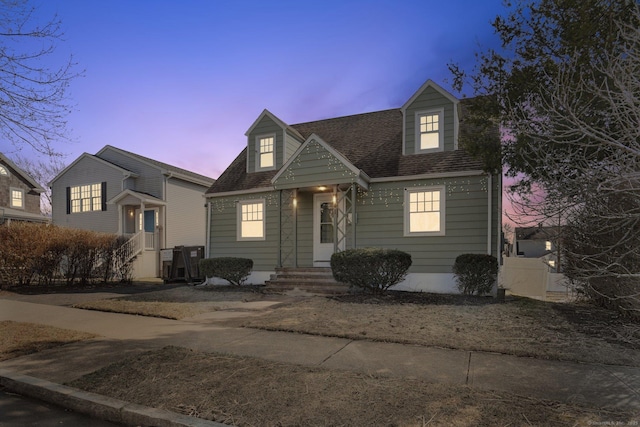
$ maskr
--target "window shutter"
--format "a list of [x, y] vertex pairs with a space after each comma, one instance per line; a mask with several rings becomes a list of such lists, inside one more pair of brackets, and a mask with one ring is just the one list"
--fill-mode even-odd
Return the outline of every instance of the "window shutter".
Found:
[[66, 213], [69, 214], [71, 213], [71, 194], [70, 187], [66, 187]]
[[102, 211], [106, 211], [107, 209], [107, 184], [106, 182], [102, 182], [101, 185], [101, 191], [102, 205], [101, 209]]

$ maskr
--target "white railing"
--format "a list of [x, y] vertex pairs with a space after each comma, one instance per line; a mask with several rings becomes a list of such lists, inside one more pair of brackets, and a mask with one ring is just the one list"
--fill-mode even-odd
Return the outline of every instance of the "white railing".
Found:
[[114, 259], [114, 265], [115, 269], [117, 270], [124, 264], [129, 261], [137, 255], [142, 251], [141, 241], [141, 237], [142, 231], [135, 234], [127, 241], [117, 249], [115, 250]]

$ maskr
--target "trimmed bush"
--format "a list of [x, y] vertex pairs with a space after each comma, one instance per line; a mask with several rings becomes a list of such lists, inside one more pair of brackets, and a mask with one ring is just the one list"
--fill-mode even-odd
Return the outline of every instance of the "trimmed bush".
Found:
[[497, 277], [498, 269], [498, 264], [495, 256], [484, 254], [462, 254], [457, 257], [453, 266], [453, 272], [455, 275], [458, 288], [463, 295], [482, 295], [491, 292]]
[[213, 258], [201, 259], [199, 262], [200, 273], [207, 277], [216, 277], [224, 279], [228, 281], [232, 284], [238, 286], [242, 285], [248, 277], [253, 267], [253, 260], [244, 258], [232, 257], [221, 257], [219, 258]]
[[402, 281], [406, 276], [408, 270], [412, 263], [411, 255], [407, 253], [397, 250], [378, 248], [363, 248], [359, 249], [351, 249], [332, 254], [331, 264], [334, 280], [375, 293], [383, 293], [390, 287]]

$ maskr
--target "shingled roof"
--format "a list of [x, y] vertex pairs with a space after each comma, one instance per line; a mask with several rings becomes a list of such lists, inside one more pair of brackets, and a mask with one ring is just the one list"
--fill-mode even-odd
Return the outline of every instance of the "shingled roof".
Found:
[[[401, 108], [290, 125], [306, 139], [313, 134], [317, 135], [370, 177], [375, 178], [407, 176], [435, 173], [458, 172], [484, 169], [482, 163], [461, 150], [406, 155], [402, 155], [402, 132], [403, 120]], [[263, 188], [267, 191], [271, 186], [271, 180], [278, 171], [270, 171], [246, 173], [247, 149], [245, 148], [209, 189], [206, 194], [210, 194]]]
[[125, 154], [129, 156], [151, 164], [169, 173], [172, 173], [182, 178], [190, 181], [206, 183], [212, 183], [216, 180], [212, 178], [175, 166], [152, 159], [111, 145], [107, 145], [96, 154], [96, 157], [100, 157], [100, 153], [105, 150], [110, 148]]

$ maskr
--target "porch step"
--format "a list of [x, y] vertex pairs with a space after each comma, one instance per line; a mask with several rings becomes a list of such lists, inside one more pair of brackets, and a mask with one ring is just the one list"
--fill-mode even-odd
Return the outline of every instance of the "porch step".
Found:
[[314, 267], [306, 268], [276, 268], [276, 274], [271, 275], [271, 279], [265, 282], [267, 290], [275, 292], [287, 292], [295, 289], [317, 294], [343, 294], [348, 292], [349, 286], [335, 281], [330, 268]]

